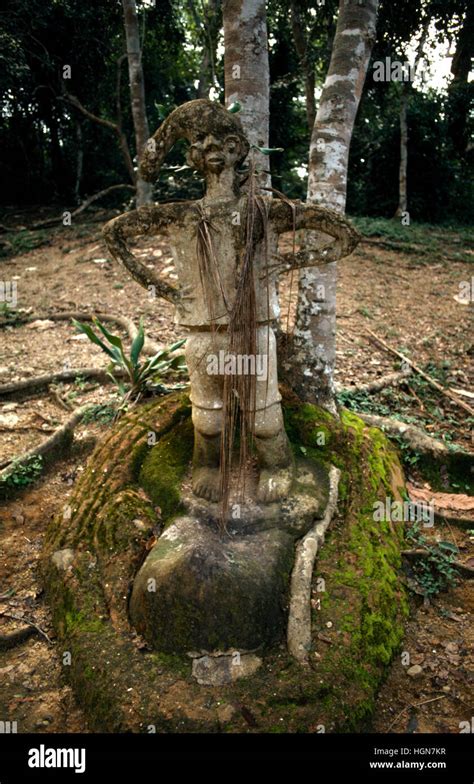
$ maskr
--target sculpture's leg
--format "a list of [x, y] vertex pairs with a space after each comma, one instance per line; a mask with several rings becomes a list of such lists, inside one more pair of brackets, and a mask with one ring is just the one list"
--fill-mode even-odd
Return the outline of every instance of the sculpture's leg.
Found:
[[265, 502], [275, 501], [288, 495], [291, 487], [294, 471], [293, 458], [290, 445], [284, 428], [281, 404], [277, 402], [264, 409], [256, 411], [255, 430], [255, 445], [259, 460], [260, 470], [260, 476], [258, 486], [258, 500]]
[[262, 325], [258, 331], [258, 348], [259, 356], [265, 358], [266, 375], [257, 376], [256, 387], [255, 442], [260, 468], [260, 475], [257, 494], [260, 501], [271, 502], [284, 497], [289, 493], [294, 473], [293, 457], [284, 426], [281, 404], [281, 396], [278, 388], [276, 343], [273, 329]]
[[193, 492], [197, 495], [211, 501], [217, 501], [221, 498], [220, 475], [220, 449], [223, 418], [222, 411], [222, 393], [223, 377], [211, 372], [212, 366], [209, 360], [218, 350], [225, 336], [217, 334], [213, 336], [209, 331], [197, 330], [190, 334], [186, 343], [186, 359], [190, 374], [191, 387], [192, 417], [194, 428], [193, 474], [192, 476]]
[[220, 475], [220, 452], [222, 421], [222, 410], [216, 411], [205, 410], [193, 405], [192, 415], [194, 426], [194, 438], [193, 471], [192, 478], [193, 492], [197, 495], [211, 501], [217, 501], [221, 498]]

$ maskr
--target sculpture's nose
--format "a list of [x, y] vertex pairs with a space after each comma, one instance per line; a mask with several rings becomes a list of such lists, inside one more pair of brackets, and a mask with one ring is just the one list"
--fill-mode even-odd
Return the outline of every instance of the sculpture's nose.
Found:
[[217, 149], [221, 149], [222, 145], [221, 141], [218, 138], [211, 134], [210, 134], [205, 138], [203, 146], [205, 150]]

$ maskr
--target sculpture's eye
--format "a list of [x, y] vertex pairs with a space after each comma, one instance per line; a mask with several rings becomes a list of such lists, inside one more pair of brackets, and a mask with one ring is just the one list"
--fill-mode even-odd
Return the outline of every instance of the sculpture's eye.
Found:
[[239, 144], [238, 139], [231, 137], [226, 139], [225, 146], [227, 151], [232, 154], [236, 152], [237, 149]]

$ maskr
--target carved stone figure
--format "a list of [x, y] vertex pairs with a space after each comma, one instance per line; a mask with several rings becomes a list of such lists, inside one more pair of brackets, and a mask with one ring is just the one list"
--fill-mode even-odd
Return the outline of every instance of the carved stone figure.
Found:
[[[230, 474], [232, 445], [238, 423], [240, 427], [241, 465], [247, 459], [246, 444], [254, 444], [260, 470], [256, 499], [267, 504], [288, 495], [293, 477], [293, 462], [283, 423], [277, 374], [276, 342], [272, 326], [279, 313], [275, 283], [279, 274], [289, 269], [336, 260], [352, 252], [359, 235], [341, 215], [321, 207], [260, 194], [252, 164], [245, 175], [237, 170], [249, 153], [249, 146], [238, 117], [216, 102], [197, 100], [184, 104], [172, 112], [148, 142], [140, 173], [148, 181], [155, 180], [166, 155], [177, 140], [184, 137], [190, 144], [186, 161], [205, 177], [206, 191], [203, 199], [145, 206], [112, 219], [103, 230], [111, 254], [124, 264], [135, 280], [176, 306], [176, 322], [187, 330], [186, 356], [190, 374], [193, 425], [195, 430], [193, 493], [214, 502], [226, 495]], [[169, 286], [133, 255], [126, 244], [132, 236], [161, 234], [170, 244], [179, 280], [179, 288]], [[335, 241], [321, 249], [269, 258], [268, 248], [276, 247], [276, 235], [296, 229], [314, 229], [333, 237]]]

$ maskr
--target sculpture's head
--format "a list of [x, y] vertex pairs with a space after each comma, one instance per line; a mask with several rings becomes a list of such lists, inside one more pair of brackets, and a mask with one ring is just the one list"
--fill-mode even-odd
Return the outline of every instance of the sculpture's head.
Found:
[[190, 144], [187, 156], [188, 164], [205, 175], [212, 173], [218, 174], [225, 169], [235, 169], [248, 154], [249, 146], [238, 117], [228, 112], [221, 104], [205, 99], [200, 99], [184, 104], [176, 109], [169, 115], [151, 138], [147, 142], [140, 166], [140, 174], [146, 181], [155, 182], [164, 159], [178, 139], [185, 138]]

